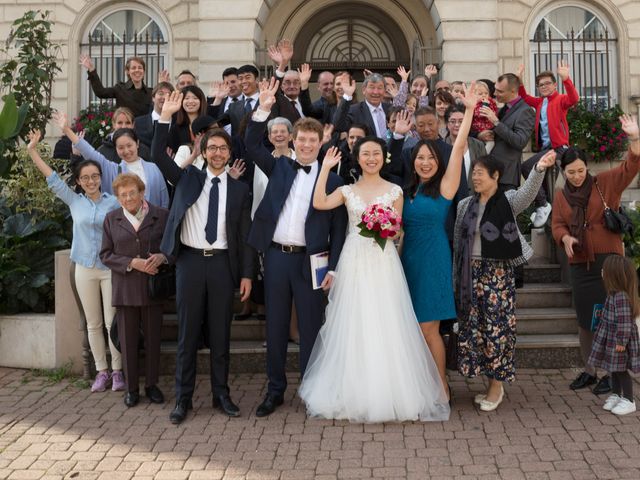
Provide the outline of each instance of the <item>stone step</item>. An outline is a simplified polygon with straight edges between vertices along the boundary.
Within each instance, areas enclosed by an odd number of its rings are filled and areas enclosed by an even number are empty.
[[[572,303],[571,287],[566,283],[525,283],[524,287],[517,290],[516,297],[516,304],[518,308],[537,308],[554,307],[556,308],[571,307]]]
[[[523,335],[566,334],[575,334],[577,331],[576,314],[573,308],[517,308],[516,313],[518,335]]]
[[[519,334],[517,338],[516,355],[516,362],[517,368],[561,368],[572,367],[581,365],[579,350],[579,344],[577,334],[549,334],[543,335]],[[261,341],[232,341],[230,352],[230,373],[264,373],[266,362],[266,348]],[[177,346],[176,342],[163,342],[161,346],[160,373],[164,375],[171,375],[175,374]],[[298,362],[299,346],[289,342],[286,370],[293,372],[298,371]],[[209,373],[209,349],[198,350],[197,359],[197,373],[205,374]]]
[[[561,266],[557,264],[546,263],[546,260],[541,263],[530,263],[525,266],[524,273],[524,280],[525,284],[536,283],[561,283]]]
[[[233,320],[231,326],[231,341],[250,340],[256,341],[264,339],[266,334],[266,324],[264,320],[259,320],[254,317],[241,321]],[[161,339],[164,341],[174,341],[177,339],[178,331],[177,314],[173,313],[165,313],[163,317]]]

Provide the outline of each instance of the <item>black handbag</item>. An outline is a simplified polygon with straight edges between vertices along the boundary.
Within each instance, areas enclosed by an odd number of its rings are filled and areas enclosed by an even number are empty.
[[[632,221],[621,206],[618,211],[611,209],[607,204],[597,182],[597,179],[594,179],[594,183],[602,201],[604,206],[604,222],[606,228],[614,233],[621,234],[629,233],[631,235],[633,234],[634,226]]]
[[[169,298],[176,294],[176,274],[174,265],[165,265],[160,266],[158,273],[155,275],[150,275],[148,279],[148,293],[150,298],[154,300],[161,300]]]

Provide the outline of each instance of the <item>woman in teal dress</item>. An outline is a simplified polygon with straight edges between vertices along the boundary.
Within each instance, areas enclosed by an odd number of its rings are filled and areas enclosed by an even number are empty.
[[[452,278],[452,256],[445,228],[445,224],[452,201],[459,187],[463,160],[469,131],[477,99],[472,85],[464,94],[465,114],[447,166],[442,162],[437,145],[434,141],[422,140],[412,150],[412,163],[413,175],[411,184],[406,188],[403,213],[404,233],[401,258],[408,284],[414,310],[425,339],[437,365],[443,384],[447,385],[445,374],[445,347],[439,329],[440,320],[456,318]],[[400,130],[396,122],[396,131]]]

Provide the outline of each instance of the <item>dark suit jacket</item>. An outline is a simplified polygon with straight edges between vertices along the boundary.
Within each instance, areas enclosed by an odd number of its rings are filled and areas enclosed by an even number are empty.
[[[239,102],[232,103],[227,111],[223,112],[224,101],[222,104],[216,107],[211,107],[208,114],[217,119],[217,122],[220,126],[231,125],[232,133],[233,136],[240,134],[240,128],[242,123],[246,116],[248,116],[244,109],[245,101],[237,101]],[[251,104],[254,111],[258,105],[258,100]]]
[[[530,139],[535,126],[535,111],[521,98],[515,105],[508,110],[500,121],[495,127],[493,131],[495,136],[495,145],[491,152],[491,156],[499,160],[504,166],[504,171],[498,183],[517,186],[520,185],[522,151]]]
[[[153,136],[154,124],[151,113],[135,118],[134,123],[134,129],[141,143],[150,148]]]
[[[486,146],[482,141],[472,137],[468,137],[468,145],[470,157],[472,167],[474,162],[477,158],[487,155],[486,150]],[[467,172],[465,172],[469,194],[473,194],[474,192],[472,181],[472,168]],[[444,140],[447,144],[452,145],[451,137],[447,136]]]
[[[376,135],[376,125],[368,106],[364,100],[355,104],[351,104],[342,99],[339,103],[335,113],[333,121],[334,127],[334,131],[347,133],[352,124],[356,123],[365,124],[369,129],[370,135]],[[386,115],[390,107],[388,104],[383,102],[381,105]]]
[[[160,245],[169,213],[166,209],[149,204],[149,210],[137,232],[125,216],[121,207],[111,212],[105,217],[101,251],[100,255],[101,261],[112,270],[112,306],[145,306],[159,304],[164,300],[153,300],[148,297],[148,274],[136,270],[126,271],[133,258],[148,258],[151,254],[161,252]],[[171,262],[172,256],[165,254]]]
[[[180,252],[180,244],[181,225],[187,211],[197,200],[207,179],[207,172],[190,165],[183,171],[166,153],[167,124],[158,123],[152,146],[152,158],[163,174],[174,186],[174,196],[160,249],[166,255],[178,256]],[[228,248],[232,278],[235,284],[239,284],[240,278],[254,278],[254,252],[246,242],[251,222],[250,216],[251,204],[249,193],[249,187],[245,184],[228,176],[227,181],[226,216],[226,228]]]
[[[271,113],[269,118],[283,117],[289,120],[293,124],[301,118],[299,111],[295,107],[287,97],[283,94],[280,89],[276,94],[276,103],[272,106]]]
[[[309,89],[301,90],[299,99],[304,115],[308,117],[316,118],[324,124],[332,123],[337,106],[337,104],[330,104],[323,96],[313,103],[312,104]]]
[[[293,166],[293,160],[284,156],[275,159],[262,142],[266,122],[256,122],[250,119],[247,130],[245,140],[248,155],[252,158],[269,179],[264,197],[255,213],[249,237],[249,243],[259,251],[266,251],[271,244],[278,220],[297,173]],[[305,232],[307,255],[303,272],[304,279],[310,279],[309,255],[329,250],[329,269],[334,271],[346,236],[347,214],[344,206],[331,210],[315,210],[310,202],[305,225]],[[327,193],[330,193],[343,184],[342,180],[335,173],[330,173],[327,183]]]

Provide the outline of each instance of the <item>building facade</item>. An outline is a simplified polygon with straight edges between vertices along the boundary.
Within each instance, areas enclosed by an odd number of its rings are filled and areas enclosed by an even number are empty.
[[[210,81],[220,79],[224,67],[253,63],[264,69],[269,64],[264,48],[282,38],[290,38],[295,44],[294,66],[307,60],[317,72],[324,69],[361,71],[363,67],[376,71],[395,71],[396,65],[404,65],[418,71],[431,62],[440,65],[440,77],[449,80],[495,79],[500,73],[515,71],[521,62],[526,66],[526,84],[531,87],[536,72],[555,68],[558,58],[568,59],[573,68],[573,76],[584,99],[620,104],[626,111],[635,111],[640,93],[640,2],[628,0],[158,0],[133,1],[103,0],[0,1],[0,33],[6,38],[12,21],[30,9],[49,9],[55,22],[54,40],[62,44],[63,70],[54,84],[54,106],[74,114],[92,101],[85,75],[77,59],[81,53],[90,53],[106,86],[122,77],[124,58],[136,54],[148,59],[148,84],[154,84],[157,70],[167,68],[173,76],[183,69],[194,71],[205,91]]]

